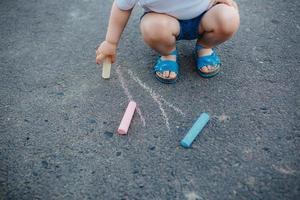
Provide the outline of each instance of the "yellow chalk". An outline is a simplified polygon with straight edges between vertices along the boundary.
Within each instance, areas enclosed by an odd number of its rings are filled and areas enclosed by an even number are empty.
[[[104,79],[108,79],[110,78],[111,64],[111,60],[108,56],[107,59],[106,57],[103,63],[102,76]]]

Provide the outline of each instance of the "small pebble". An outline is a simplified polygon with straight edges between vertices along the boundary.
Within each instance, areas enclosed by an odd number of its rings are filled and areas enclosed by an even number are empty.
[[[69,117],[66,113],[64,116],[64,120],[69,120]]]
[[[267,147],[263,147],[263,150],[269,152],[271,150]]]
[[[267,108],[266,107],[262,107],[259,109],[263,110],[267,110]]]
[[[155,150],[156,147],[155,146],[151,146],[148,148],[152,151]]]
[[[42,162],[42,166],[45,168],[49,167],[48,166],[48,162],[44,160]]]
[[[88,119],[88,122],[91,123],[96,123],[96,120],[91,118],[92,119]]]
[[[281,22],[275,19],[273,19],[270,21],[274,24],[279,24]]]
[[[113,137],[113,133],[108,131],[105,131],[104,134],[107,138],[112,138]]]

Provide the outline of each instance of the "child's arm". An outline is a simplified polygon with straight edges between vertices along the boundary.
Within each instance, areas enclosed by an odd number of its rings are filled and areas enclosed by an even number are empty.
[[[96,52],[96,63],[98,64],[102,63],[105,58],[107,57],[111,57],[113,63],[115,62],[116,58],[116,49],[122,33],[128,21],[131,14],[132,9],[128,10],[120,10],[114,1],[112,8],[108,27],[106,36],[105,41],[103,41],[99,47]]]

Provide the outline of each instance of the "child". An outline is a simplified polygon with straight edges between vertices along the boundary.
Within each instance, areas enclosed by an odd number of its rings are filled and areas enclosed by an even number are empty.
[[[105,41],[103,41],[96,52],[96,61],[99,65],[106,57],[110,57],[114,63],[116,59],[116,51],[119,40],[134,7],[138,3],[144,8],[145,12],[140,21],[140,29],[145,42],[161,55],[154,67],[155,75],[158,80],[164,83],[175,83],[178,77],[179,67],[177,61],[176,40],[192,40],[197,39],[195,51],[196,57],[196,66],[198,74],[203,77],[208,78],[215,76],[220,70],[220,60],[218,56],[212,48],[224,42],[233,36],[239,26],[239,15],[236,3],[232,0],[116,0],[113,4]]]

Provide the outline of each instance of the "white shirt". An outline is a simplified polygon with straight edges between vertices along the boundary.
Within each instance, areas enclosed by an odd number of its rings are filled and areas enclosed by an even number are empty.
[[[178,19],[185,20],[194,18],[198,16],[207,10],[212,6],[211,0],[115,0],[116,4],[120,10],[128,10],[133,8],[137,3],[147,12],[151,11],[159,13],[164,13],[173,16]]]

